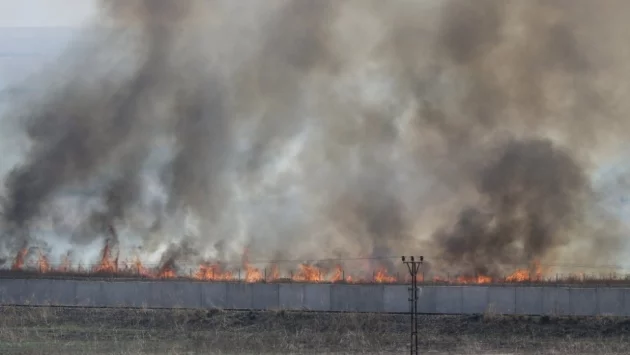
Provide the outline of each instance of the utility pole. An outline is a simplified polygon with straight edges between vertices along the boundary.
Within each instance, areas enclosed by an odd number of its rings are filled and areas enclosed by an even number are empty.
[[[416,260],[414,256],[406,257],[402,255],[402,261],[408,268],[411,278],[411,286],[409,289],[409,293],[411,328],[410,335],[411,339],[410,346],[410,355],[419,355],[418,344],[418,295],[417,276],[423,261],[423,256],[419,256],[419,260]]]

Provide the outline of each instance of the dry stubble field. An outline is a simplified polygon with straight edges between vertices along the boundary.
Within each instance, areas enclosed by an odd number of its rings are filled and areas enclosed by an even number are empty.
[[[17,307],[0,307],[0,354],[275,354],[336,354],[352,353],[375,354],[406,354],[409,337],[409,317],[404,315],[372,314],[330,314],[299,312],[246,312],[175,310],[141,310]],[[424,352],[458,354],[625,354],[630,352],[630,319],[600,318],[509,317],[487,314],[478,316],[422,316],[420,324],[422,337],[421,346]]]

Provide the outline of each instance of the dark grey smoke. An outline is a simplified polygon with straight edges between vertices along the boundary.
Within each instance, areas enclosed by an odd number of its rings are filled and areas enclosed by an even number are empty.
[[[264,33],[260,47],[251,58],[247,58],[242,68],[236,74],[238,96],[239,113],[255,116],[256,133],[251,139],[245,171],[250,172],[257,172],[272,159],[272,144],[285,141],[298,134],[303,127],[304,119],[301,104],[305,90],[302,86],[308,79],[310,74],[333,72],[341,65],[338,55],[330,45],[331,39],[330,24],[334,21],[341,3],[333,0],[312,1],[306,0],[294,0],[285,4],[262,25]]]
[[[191,246],[187,240],[184,240],[183,242],[176,244],[170,244],[167,249],[163,254],[159,263],[159,269],[158,271],[159,275],[165,276],[165,273],[172,272],[181,273],[177,264],[183,260],[189,260],[193,257],[198,256],[198,252]]]
[[[113,56],[121,61],[108,70],[93,70],[87,65],[69,67],[70,78],[40,99],[15,108],[33,147],[6,179],[5,240],[28,240],[32,230],[68,187],[92,192],[83,198],[100,200],[73,234],[79,241],[105,235],[111,226],[118,226],[120,244],[140,239],[147,254],[169,250],[153,260],[175,267],[176,263],[218,258],[239,263],[246,246],[249,259],[316,259],[421,254],[429,255],[433,271],[496,274],[506,273],[516,264],[570,261],[589,250],[592,260],[614,260],[624,248],[620,220],[600,208],[599,194],[589,180],[594,170],[626,144],[630,125],[626,117],[630,62],[622,49],[626,44],[627,21],[621,15],[629,6],[619,2],[559,1],[441,1],[437,7],[420,2],[305,0],[255,2],[148,0],[103,0],[105,22],[114,28],[107,40],[97,40],[99,51],[84,58]],[[392,271],[397,264],[382,262]]]
[[[461,271],[481,275],[499,276],[506,272],[512,272],[505,266],[526,265],[541,258],[554,249],[571,243],[571,230],[580,225],[584,211],[583,204],[592,194],[587,176],[568,153],[547,140],[511,141],[501,148],[500,156],[483,168],[476,184],[482,197],[479,205],[466,207],[461,211],[457,221],[454,225],[435,234],[436,245],[445,262],[460,268]]]
[[[183,92],[178,98],[175,114],[174,130],[176,139],[175,148],[175,156],[164,173],[164,180],[170,191],[169,209],[172,212],[182,208],[191,208],[197,211],[203,211],[205,218],[211,219],[219,213],[221,206],[216,205],[217,201],[221,201],[220,195],[224,193],[220,188],[221,173],[225,170],[226,157],[231,147],[230,132],[229,125],[226,119],[220,89],[215,87],[194,87],[188,92]]]
[[[466,5],[454,3],[445,15],[442,40],[438,42],[442,60],[461,66],[469,80],[470,89],[462,100],[463,124],[448,123],[448,116],[438,111],[429,115],[429,125],[439,124],[438,129],[445,132],[444,136],[453,138],[448,149],[463,150],[464,161],[454,160],[461,166],[456,169],[470,178],[479,194],[476,204],[464,206],[453,225],[439,230],[433,236],[440,257],[461,272],[498,276],[523,265],[555,256],[557,249],[584,240],[605,246],[591,249],[592,259],[606,259],[622,245],[623,238],[612,224],[608,232],[588,235],[578,232],[584,225],[585,215],[593,213],[592,205],[597,203],[588,178],[583,146],[578,142],[596,144],[594,132],[603,132],[596,125],[596,117],[603,117],[602,126],[621,121],[611,111],[611,104],[593,87],[587,84],[603,69],[590,61],[587,47],[582,47],[575,35],[581,26],[568,14],[547,22],[533,19],[531,32],[537,35],[525,38],[526,49],[519,53],[505,52],[508,61],[499,54],[508,39],[504,37],[508,26],[506,10],[517,5],[511,2],[487,1],[474,9],[466,9]],[[513,125],[521,126],[527,138],[506,136],[507,143],[498,143],[488,151],[480,142]],[[536,3],[528,16],[541,15],[544,20],[544,12],[570,11],[574,5],[562,1],[551,3]],[[559,90],[574,98],[566,112],[559,113],[550,97]],[[564,144],[554,144],[545,134],[556,129],[567,129]],[[551,78],[566,78],[574,84],[569,88],[546,86],[545,82]],[[502,70],[513,76],[503,83],[498,75]],[[516,110],[516,116],[508,110]]]
[[[139,188],[138,174],[146,157],[147,141],[143,131],[149,129],[147,107],[168,77],[167,63],[171,48],[172,24],[165,20],[176,20],[180,5],[170,8],[167,1],[149,1],[141,7],[133,2],[105,1],[105,5],[109,6],[115,19],[123,19],[123,25],[128,25],[127,15],[142,24],[141,40],[147,44],[134,53],[139,63],[138,69],[127,79],[112,85],[86,85],[79,77],[71,79],[37,106],[29,108],[25,122],[28,135],[33,144],[23,164],[14,169],[5,182],[8,195],[4,216],[8,224],[27,234],[28,225],[39,216],[42,207],[62,188],[74,185],[85,185],[89,179],[102,173],[102,169],[115,169],[117,175],[103,191],[105,211],[97,211],[88,219],[98,232],[105,232],[111,224],[125,219],[127,210],[139,199]],[[101,55],[106,55],[115,48],[100,48]],[[96,80],[108,81],[100,77]]]
[[[137,167],[128,167],[128,170],[123,172],[122,176],[109,183],[104,192],[103,201],[104,199],[104,209],[95,211],[92,213],[87,222],[90,229],[81,231],[81,232],[91,234],[102,234],[107,233],[114,234],[112,241],[113,244],[118,244],[118,238],[116,233],[111,233],[114,225],[124,222],[130,212],[130,207],[140,198],[139,193],[141,189],[139,185]],[[80,241],[81,238],[85,238],[85,235],[81,236],[75,233],[75,241]]]
[[[396,254],[398,246],[408,242],[410,233],[403,205],[400,200],[396,197],[396,193],[388,180],[387,172],[380,171],[375,168],[372,175],[359,176],[353,182],[346,186],[345,191],[334,203],[331,207],[331,219],[340,225],[346,233],[360,235],[363,240],[361,244],[356,246],[360,253],[375,259],[370,262],[371,270],[384,267],[390,270],[395,270],[394,264],[397,260],[386,259]]]

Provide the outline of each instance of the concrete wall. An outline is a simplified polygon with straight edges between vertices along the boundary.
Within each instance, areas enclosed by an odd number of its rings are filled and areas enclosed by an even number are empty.
[[[177,281],[110,281],[21,279],[0,279],[0,305],[48,305],[98,307],[209,308],[272,310],[280,309],[295,310],[364,312],[407,312],[409,308],[409,286],[399,285],[297,284],[210,283]],[[630,288],[608,287],[581,288],[569,287],[485,286],[423,286],[418,288],[419,303],[418,308],[420,313],[435,314],[477,314],[487,312],[502,314],[545,315],[577,315],[588,316],[599,315],[630,316]]]

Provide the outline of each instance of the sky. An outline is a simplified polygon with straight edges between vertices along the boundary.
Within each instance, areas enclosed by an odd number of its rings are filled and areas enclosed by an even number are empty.
[[[88,18],[95,14],[96,5],[96,0],[0,0],[0,27],[75,27],[79,26]]]
[[[55,57],[63,51],[71,41],[78,29],[96,15],[97,5],[98,0],[0,0],[0,89],[12,83],[19,82],[30,74],[43,67],[47,62]]]

